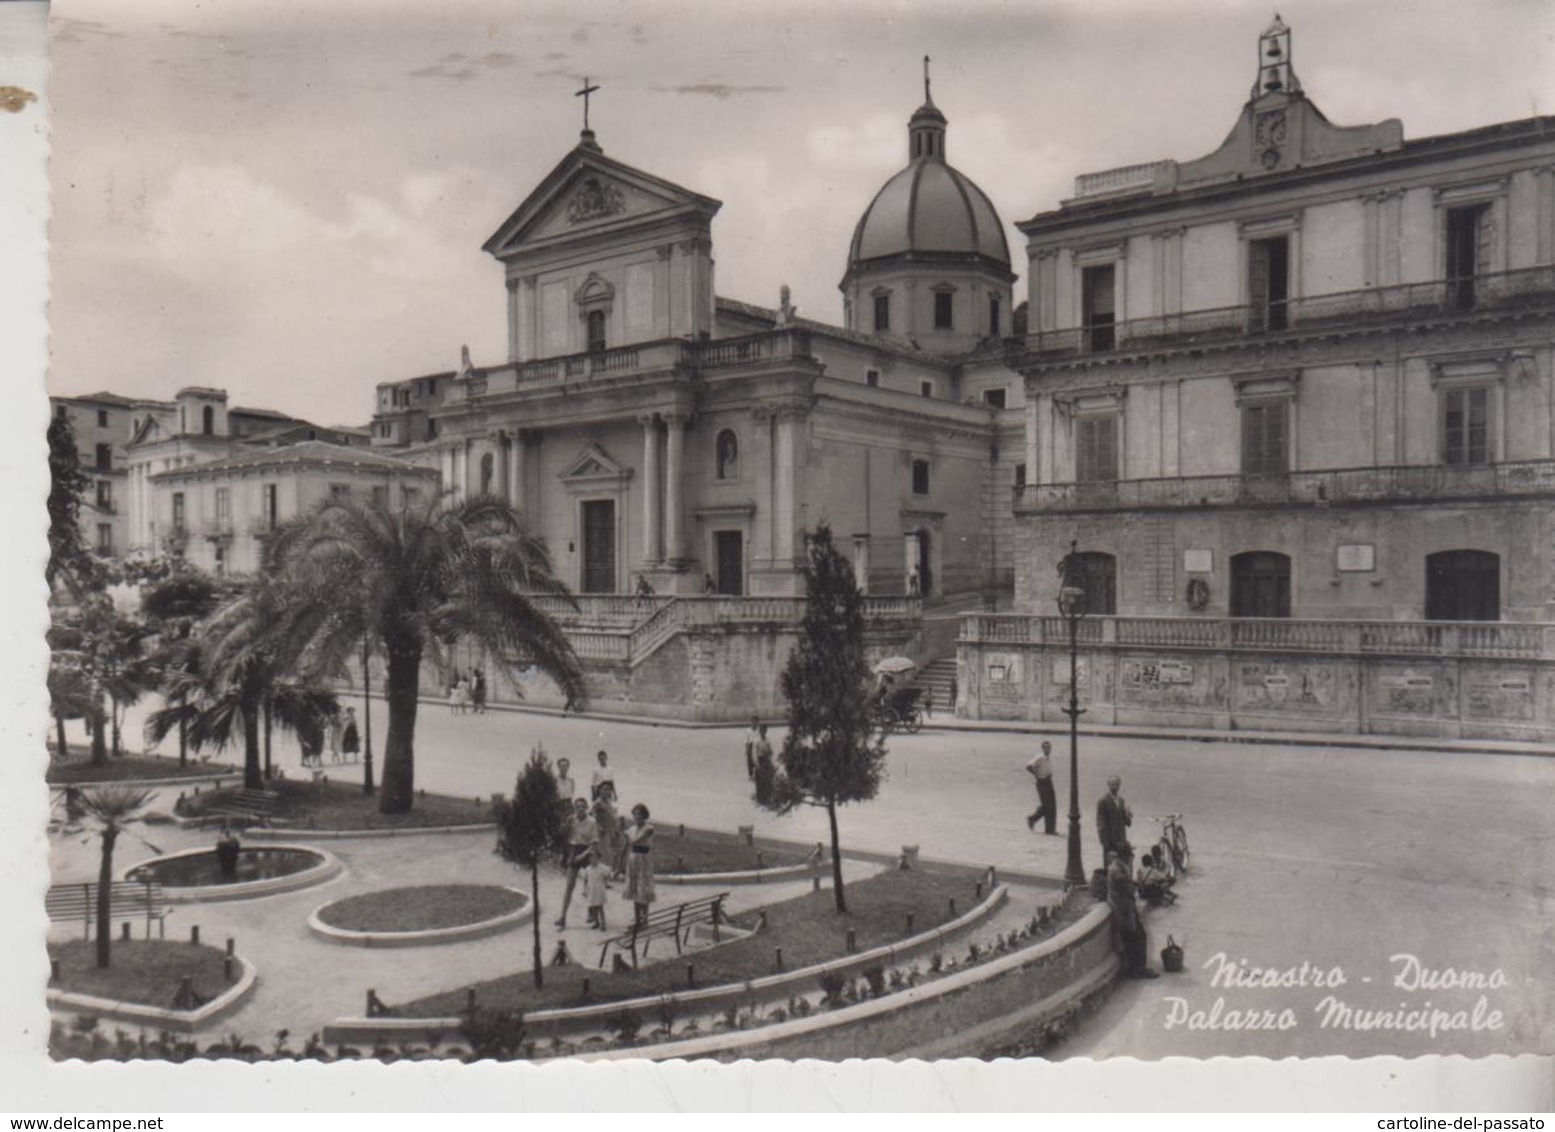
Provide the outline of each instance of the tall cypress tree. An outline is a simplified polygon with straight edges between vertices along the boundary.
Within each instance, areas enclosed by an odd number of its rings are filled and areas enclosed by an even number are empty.
[[[47,432],[51,485],[47,503],[50,521],[49,534],[50,555],[46,568],[46,579],[50,587],[61,576],[78,586],[90,584],[93,564],[82,540],[79,523],[79,511],[82,500],[91,483],[91,478],[81,466],[73,426],[67,415],[57,414],[51,418]]]
[[[799,643],[791,653],[780,683],[789,706],[788,725],[777,774],[770,783],[758,782],[758,804],[781,815],[802,804],[825,807],[829,820],[833,865],[833,887],[837,912],[847,913],[841,867],[837,807],[874,798],[879,788],[886,754],[883,732],[876,736],[870,720],[869,669],[865,659],[863,602],[850,561],[835,548],[829,528],[822,524],[809,540],[806,566],[807,604]]]

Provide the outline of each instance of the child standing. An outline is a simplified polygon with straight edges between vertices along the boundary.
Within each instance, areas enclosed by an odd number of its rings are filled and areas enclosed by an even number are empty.
[[[605,911],[608,872],[598,841],[591,847],[585,882],[585,898],[587,906],[587,919],[589,926],[601,930],[606,930]]]

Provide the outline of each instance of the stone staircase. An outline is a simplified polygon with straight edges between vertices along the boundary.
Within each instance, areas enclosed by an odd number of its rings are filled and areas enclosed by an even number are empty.
[[[936,659],[920,670],[915,683],[932,694],[936,711],[949,711],[953,701],[951,695],[951,686],[956,677],[957,667],[955,655]]]

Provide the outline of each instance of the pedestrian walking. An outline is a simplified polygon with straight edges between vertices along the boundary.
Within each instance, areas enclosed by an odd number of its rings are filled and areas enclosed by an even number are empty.
[[[603,856],[602,846],[597,841],[590,852],[589,861],[585,876],[585,895],[589,926],[602,931],[607,929],[605,911],[608,887],[607,883],[608,871]]]
[[[635,923],[641,925],[647,920],[649,908],[656,898],[653,883],[653,869],[651,855],[654,828],[649,822],[650,813],[647,807],[640,803],[632,807],[633,824],[627,834],[629,851],[626,885],[623,895],[634,904]]]
[[[756,760],[755,755],[756,745],[760,737],[759,729],[760,723],[759,718],[753,715],[744,739],[744,751],[748,777],[752,782],[755,777]]]
[[[1044,832],[1048,835],[1056,835],[1057,803],[1052,777],[1051,746],[1050,741],[1043,741],[1038,755],[1026,765],[1026,769],[1034,778],[1039,801],[1038,808],[1026,817],[1028,828],[1033,831],[1038,820],[1044,821]]]
[[[484,714],[486,710],[487,688],[486,678],[481,668],[475,668],[471,690],[473,707],[476,714]]]
[[[344,719],[342,713],[337,709],[330,713],[326,729],[326,745],[330,763],[339,763],[341,759],[341,750],[344,733]]]
[[[1132,822],[1132,811],[1120,793],[1121,779],[1117,776],[1112,776],[1107,779],[1108,793],[1100,799],[1097,806],[1096,823],[1104,857],[1107,853],[1120,850],[1128,844],[1127,832]]]
[[[563,862],[567,875],[566,884],[560,913],[555,923],[556,928],[565,929],[567,912],[580,874],[587,866],[591,849],[597,841],[597,826],[586,801],[580,798],[574,801],[573,814],[568,826],[566,855]]]

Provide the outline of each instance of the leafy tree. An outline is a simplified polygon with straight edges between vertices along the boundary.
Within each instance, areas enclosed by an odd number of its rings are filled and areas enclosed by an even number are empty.
[[[91,477],[81,466],[73,425],[67,416],[56,413],[50,420],[47,433],[51,482],[48,499],[50,556],[46,568],[46,579],[51,589],[57,580],[62,580],[73,587],[90,585],[94,564],[83,543],[79,522],[79,512],[81,501],[91,484]]]
[[[540,930],[542,918],[539,900],[539,868],[542,862],[557,856],[565,850],[567,828],[556,778],[542,747],[537,744],[517,780],[512,801],[503,803],[497,808],[498,834],[496,853],[509,862],[530,869],[533,936],[533,979],[536,989],[543,986],[543,955]]]
[[[91,732],[92,763],[105,763],[108,755],[106,736],[110,719],[117,721],[117,710],[111,716],[103,701],[110,696],[117,703],[127,697],[138,696],[151,678],[142,652],[148,632],[144,625],[119,613],[103,592],[82,590],[78,604],[55,608],[48,635],[51,652],[50,687],[62,694],[55,701],[56,712],[78,710],[85,715]],[[116,736],[114,753],[119,753]]]
[[[389,720],[382,767],[380,811],[387,814],[410,811],[414,798],[414,738],[422,658],[443,659],[443,650],[462,640],[474,642],[498,665],[511,669],[533,664],[558,683],[571,707],[582,694],[581,667],[563,632],[532,600],[539,595],[570,597],[556,577],[544,541],[526,531],[506,502],[482,496],[457,503],[435,499],[394,509],[384,500],[330,499],[317,512],[284,525],[270,538],[268,567],[289,579],[288,599],[271,628],[281,655],[309,671],[339,673],[368,639],[386,659]]]
[[[839,914],[847,911],[842,877],[837,806],[872,799],[879,789],[886,752],[883,733],[874,737],[870,714],[869,670],[864,654],[863,599],[856,584],[851,563],[835,548],[829,528],[822,524],[809,540],[805,570],[807,601],[799,642],[790,655],[780,685],[789,705],[788,726],[776,774],[758,790],[757,803],[781,815],[802,804],[826,807],[830,827],[835,903]]]
[[[99,968],[110,967],[112,927],[110,912],[111,885],[113,880],[113,858],[117,840],[128,825],[137,819],[153,795],[153,791],[128,785],[112,785],[81,791],[80,802],[86,816],[99,824],[101,844],[96,916],[97,922],[96,963]]]
[[[157,634],[157,645],[152,657],[168,706],[179,707],[188,689],[196,684],[205,667],[200,639],[194,634],[195,627],[216,609],[222,595],[209,577],[178,560],[165,571],[159,570],[150,576],[142,594],[141,613]],[[186,766],[188,752],[187,715],[178,721],[180,766]]]

